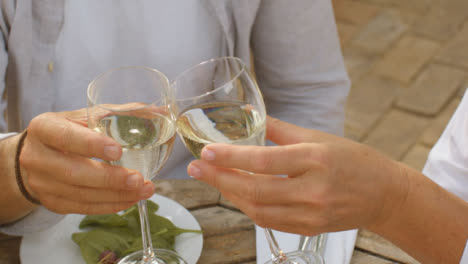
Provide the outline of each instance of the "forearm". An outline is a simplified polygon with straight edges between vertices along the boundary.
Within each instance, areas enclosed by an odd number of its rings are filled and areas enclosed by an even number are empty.
[[[401,169],[398,177],[394,177],[403,182],[407,181],[407,188],[404,193],[394,192],[394,195],[406,196],[402,204],[396,206],[391,214],[383,221],[369,228],[371,230],[389,239],[411,255],[423,263],[459,263],[466,242],[468,237],[468,203],[459,198],[442,188],[419,172],[408,167],[400,163],[397,163]]]
[[[0,224],[10,223],[23,217],[33,210],[36,206],[25,199],[20,191],[16,181],[14,168],[15,164],[15,154],[19,136],[18,134],[17,136],[13,136],[6,139],[0,140],[0,169],[1,173],[0,178],[0,183],[3,188],[0,194],[0,208],[2,208],[0,216]]]

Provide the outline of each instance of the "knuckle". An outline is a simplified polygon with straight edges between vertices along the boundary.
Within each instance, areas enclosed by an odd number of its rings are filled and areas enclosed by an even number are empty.
[[[268,154],[268,153],[261,150],[255,149],[256,150],[253,149],[249,152],[251,156],[249,160],[252,164],[252,168],[254,168],[259,171],[264,171],[272,166],[273,162],[272,156]]]
[[[49,114],[51,113],[43,113],[33,118],[30,122],[28,128],[28,132],[30,135],[34,135],[39,132],[40,132],[43,126],[45,121],[47,120],[47,116],[51,115]]]
[[[255,204],[260,202],[260,198],[261,192],[260,187],[261,189],[259,182],[255,177],[251,177],[245,186],[246,198],[251,202]]]
[[[54,136],[54,132],[56,131],[47,131],[47,124],[51,122],[51,120],[52,120],[56,119],[56,115],[54,113],[48,112],[37,116],[32,119],[28,126],[28,137],[36,137],[40,139],[48,141],[55,140]]]
[[[73,142],[70,142],[71,138],[72,130],[70,125],[61,125],[60,128],[60,130],[58,134],[58,138],[56,140],[58,148],[62,150],[67,149],[65,148],[71,144],[68,144]]]
[[[103,163],[103,172],[101,176],[102,178],[102,182],[103,186],[110,187],[116,187],[118,186],[117,181],[119,181],[119,179],[123,182],[125,178],[123,173],[121,172],[121,168],[120,168],[110,165]]]
[[[77,165],[76,167],[75,163],[71,163],[70,165],[64,166],[63,173],[65,178],[67,182],[75,182],[75,170],[77,169]]]
[[[123,181],[123,176],[122,178],[123,173],[121,173],[120,167],[114,166],[103,162],[97,161],[96,162],[97,166],[96,167],[96,174],[94,178],[93,176],[93,185],[97,185],[97,187],[115,187],[114,184],[120,180]]]

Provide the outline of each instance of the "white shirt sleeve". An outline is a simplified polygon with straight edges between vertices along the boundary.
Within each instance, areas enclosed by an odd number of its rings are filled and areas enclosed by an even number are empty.
[[[18,133],[0,133],[0,140],[2,140],[15,135]]]
[[[58,214],[54,213],[41,206],[23,218],[9,225],[0,226],[0,232],[9,235],[17,236],[21,236],[26,234],[39,232],[51,227],[59,222],[65,216]]]
[[[423,173],[442,187],[460,197],[468,202],[468,89],[457,109],[440,138],[431,151],[424,168]],[[462,264],[468,264],[468,240],[460,262]]]
[[[429,154],[428,159],[423,170],[423,173],[442,187],[460,197],[468,202],[468,92],[466,92],[461,102],[442,135]]]
[[[460,259],[460,264],[468,264],[468,241],[467,241],[461,260]]]

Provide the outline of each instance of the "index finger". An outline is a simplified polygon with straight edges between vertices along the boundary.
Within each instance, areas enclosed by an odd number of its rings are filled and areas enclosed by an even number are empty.
[[[87,157],[92,157],[107,160],[115,160],[119,159],[122,153],[121,146],[111,138],[94,131],[88,128],[73,122],[53,113],[47,113],[39,116],[32,120],[28,128],[28,136],[35,137],[44,144],[61,151],[76,154]]]
[[[235,168],[255,173],[285,175],[294,175],[299,174],[317,166],[321,166],[323,157],[321,150],[319,145],[312,143],[301,143],[292,145],[267,147],[263,146],[246,146],[223,144],[211,144],[204,147],[201,153],[201,159],[205,160],[218,167]]]

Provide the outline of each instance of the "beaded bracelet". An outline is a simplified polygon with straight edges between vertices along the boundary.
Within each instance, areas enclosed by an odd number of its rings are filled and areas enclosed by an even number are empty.
[[[16,151],[15,160],[15,171],[17,184],[21,192],[26,199],[32,203],[39,205],[41,205],[40,201],[32,196],[25,188],[21,174],[19,160],[24,141],[27,135],[27,130],[25,130],[21,136],[18,143]]]

